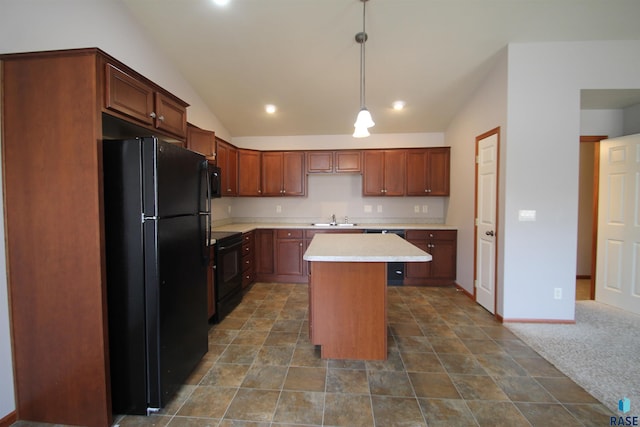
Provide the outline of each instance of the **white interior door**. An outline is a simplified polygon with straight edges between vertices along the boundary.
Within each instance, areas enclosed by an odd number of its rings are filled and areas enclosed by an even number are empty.
[[[601,141],[600,164],[597,259],[596,266],[596,300],[640,315],[640,134]]]
[[[476,264],[475,275],[476,301],[490,312],[495,314],[496,260],[496,238],[497,222],[496,218],[498,186],[499,136],[499,128],[476,138],[476,201],[475,254]]]

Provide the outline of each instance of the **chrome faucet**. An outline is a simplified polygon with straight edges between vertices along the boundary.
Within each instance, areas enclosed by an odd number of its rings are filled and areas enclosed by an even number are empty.
[[[332,214],[331,221],[330,225],[331,224],[332,225],[336,225],[337,223],[336,224],[336,219],[335,214]]]

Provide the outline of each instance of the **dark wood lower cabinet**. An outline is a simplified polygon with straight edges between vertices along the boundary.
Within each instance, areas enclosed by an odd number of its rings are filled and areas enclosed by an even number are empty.
[[[423,250],[431,254],[433,258],[432,261],[423,263],[406,263],[404,285],[451,285],[455,283],[456,275],[457,230],[407,230],[405,234],[406,240]]]
[[[255,280],[255,257],[254,234],[254,230],[249,232],[243,233],[242,256],[242,286],[243,290],[249,287]]]

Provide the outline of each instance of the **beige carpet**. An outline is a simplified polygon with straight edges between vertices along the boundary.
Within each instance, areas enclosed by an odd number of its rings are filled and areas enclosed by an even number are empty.
[[[631,402],[631,413],[640,415],[640,316],[594,301],[576,301],[576,324],[504,324],[540,354],[616,413],[619,399],[627,396]]]

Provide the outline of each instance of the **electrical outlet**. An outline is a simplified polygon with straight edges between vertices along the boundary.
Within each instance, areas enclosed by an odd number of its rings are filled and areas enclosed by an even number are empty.
[[[428,213],[428,205],[422,205],[422,212],[424,213]]]
[[[383,211],[382,205],[377,205],[377,212],[380,213]]]
[[[419,205],[415,205],[414,207],[414,211],[415,213],[419,213],[420,211],[420,207]]]
[[[229,215],[231,212],[231,206],[227,206],[229,207],[227,208]]]
[[[372,205],[364,205],[364,212],[367,213],[371,213],[372,211]]]
[[[276,211],[277,213],[281,213],[282,212],[282,208],[281,205],[276,205]]]
[[[561,298],[562,300],[562,288],[554,288],[554,299],[560,300]]]

